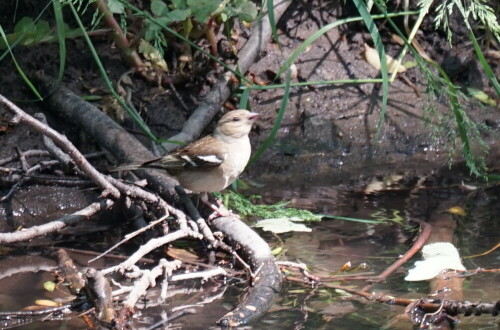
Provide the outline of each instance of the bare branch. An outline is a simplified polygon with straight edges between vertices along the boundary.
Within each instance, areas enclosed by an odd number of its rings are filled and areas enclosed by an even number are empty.
[[[66,215],[57,220],[52,221],[42,225],[31,227],[25,230],[9,233],[0,233],[0,244],[5,244],[23,241],[39,237],[51,233],[56,232],[72,224],[89,218],[99,212],[110,208],[116,203],[108,198],[103,200],[92,204],[87,207],[72,214]]]
[[[0,94],[0,105],[14,115],[13,121],[25,123],[38,132],[49,137],[63,150],[68,153],[73,161],[94,183],[104,189],[102,196],[104,197],[109,194],[115,198],[119,198],[120,194],[118,190],[105,179],[103,175],[94,168],[71,142],[63,135],[37,120],[18,107],[4,96]]]

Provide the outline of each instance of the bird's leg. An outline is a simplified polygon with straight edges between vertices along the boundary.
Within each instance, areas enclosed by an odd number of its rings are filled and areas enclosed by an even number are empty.
[[[200,197],[201,201],[206,205],[211,208],[214,212],[208,217],[208,220],[211,220],[219,216],[223,217],[228,216],[230,216],[232,213],[226,209],[222,203],[222,201],[218,199],[216,201],[218,205],[218,206],[215,205],[208,200],[208,194],[206,193],[202,193]]]

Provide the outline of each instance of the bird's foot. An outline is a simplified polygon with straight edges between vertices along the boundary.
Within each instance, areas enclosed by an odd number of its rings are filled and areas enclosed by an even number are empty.
[[[204,194],[206,195],[201,195],[201,201],[211,209],[215,212],[212,212],[206,220],[210,221],[218,217],[238,217],[237,215],[232,212],[232,211],[227,209],[224,205],[221,199],[217,198],[215,199],[216,205],[208,200],[208,195]]]
[[[218,217],[224,217],[233,216],[234,214],[229,210],[221,203],[217,206],[213,204],[210,203],[210,205],[208,205],[214,212],[210,214],[207,220],[210,221]]]

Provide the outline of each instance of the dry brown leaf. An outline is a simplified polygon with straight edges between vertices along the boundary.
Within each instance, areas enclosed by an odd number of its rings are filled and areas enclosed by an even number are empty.
[[[166,249],[166,253],[169,257],[180,260],[186,262],[201,262],[201,261],[198,256],[194,254],[183,249],[176,248],[172,247],[168,247],[168,249]]]
[[[415,39],[413,39],[411,43],[412,45],[421,57],[427,61],[435,63],[431,58],[423,49],[419,42]],[[403,39],[397,35],[392,33],[391,38],[391,39],[398,44],[403,46],[405,44]]]
[[[369,46],[365,42],[364,47],[364,57],[367,62],[373,67],[378,70],[381,70],[381,65],[380,58],[377,51]],[[398,65],[397,60],[388,55],[386,55],[387,68],[389,73],[393,73],[397,68],[397,72],[400,73],[406,72],[406,68],[401,64]]]

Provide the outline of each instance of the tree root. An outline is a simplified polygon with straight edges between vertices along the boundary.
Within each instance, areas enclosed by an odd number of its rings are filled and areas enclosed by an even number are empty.
[[[253,285],[249,291],[239,303],[235,309],[217,321],[219,325],[232,327],[245,324],[258,317],[270,308],[276,295],[281,290],[282,278],[281,273],[270,250],[268,245],[262,238],[239,219],[225,217],[221,217],[211,221],[211,225],[214,229],[224,232],[231,246],[239,246],[238,252],[249,262],[253,272]]]

